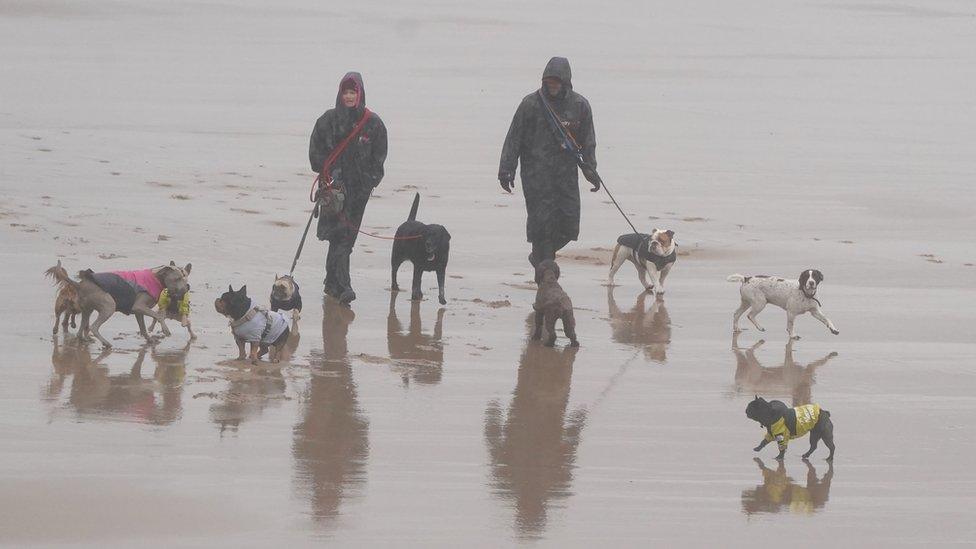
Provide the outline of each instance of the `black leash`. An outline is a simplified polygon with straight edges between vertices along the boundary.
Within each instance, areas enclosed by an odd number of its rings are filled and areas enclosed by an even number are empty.
[[[564,127],[559,118],[545,97],[543,92],[540,88],[537,93],[549,116],[550,123],[562,138],[562,147],[575,156],[578,167],[585,173],[588,171],[594,175],[613,203],[635,234],[640,234],[637,229],[623,210],[596,170],[596,169],[588,165],[583,157],[582,149],[570,132]]]
[[[319,205],[318,200],[313,207],[295,255],[289,272],[289,276],[292,276],[298,260],[305,244],[312,220],[314,218]]]

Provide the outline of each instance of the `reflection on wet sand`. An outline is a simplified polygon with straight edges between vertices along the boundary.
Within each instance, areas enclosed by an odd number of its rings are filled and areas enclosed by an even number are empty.
[[[245,361],[232,361],[234,368],[221,374],[229,380],[228,388],[219,395],[220,402],[210,406],[210,417],[213,422],[219,425],[221,434],[228,430],[235,433],[244,421],[260,416],[268,407],[280,405],[287,398],[286,393],[287,385],[281,371],[288,363],[298,347],[301,337],[297,327],[297,323],[293,323],[292,330],[281,355],[281,362],[276,364],[261,360],[257,366]]]
[[[395,305],[397,293],[392,292],[390,302],[387,330],[389,356],[394,362],[394,366],[400,372],[404,386],[408,386],[411,380],[421,384],[432,385],[441,382],[444,351],[442,339],[445,308],[438,308],[433,334],[429,335],[422,332],[421,303],[417,301],[410,301],[410,321],[408,333],[403,333],[403,327],[396,314]]]
[[[828,500],[833,473],[833,463],[828,462],[828,469],[822,478],[818,480],[816,468],[808,461],[803,461],[807,468],[807,476],[805,485],[797,484],[794,479],[788,476],[783,461],[777,461],[777,470],[767,468],[761,459],[754,458],[762,474],[763,484],[742,491],[741,500],[743,513],[750,515],[762,513],[777,513],[788,510],[793,513],[804,514],[811,514],[822,509]]]
[[[190,348],[190,341],[183,348],[174,350],[159,350],[154,343],[140,347],[133,365],[127,373],[110,375],[108,367],[99,363],[113,353],[105,349],[97,357],[92,357],[89,347],[74,337],[66,336],[62,344],[56,335],[52,355],[53,374],[46,391],[48,399],[55,400],[60,396],[67,376],[73,376],[68,402],[81,415],[86,417],[123,419],[158,425],[168,425],[178,420],[182,412],[182,397],[187,355]],[[152,378],[142,378],[142,367],[147,354],[155,364]]]
[[[583,408],[566,415],[577,348],[552,349],[530,340],[527,335],[519,366],[517,383],[505,418],[498,400],[489,403],[485,416],[484,432],[491,463],[492,482],[495,495],[514,507],[516,532],[522,538],[540,538],[546,527],[548,510],[554,500],[562,500],[572,495],[573,468],[587,414]],[[533,314],[527,320],[527,332],[532,329]]]
[[[755,355],[756,350],[765,342],[760,340],[747,349],[739,348],[736,335],[732,337],[732,348],[736,359],[735,388],[736,393],[755,394],[775,396],[791,396],[793,407],[811,403],[811,389],[814,382],[816,370],[838,355],[834,351],[820,359],[802,367],[793,360],[793,340],[786,344],[784,360],[781,366],[767,368],[763,366]]]
[[[653,302],[649,310],[646,310],[646,302],[649,296],[647,292],[640,293],[634,306],[630,311],[625,312],[620,309],[614,297],[614,288],[609,286],[607,292],[608,306],[613,340],[619,343],[630,345],[643,350],[647,359],[664,364],[667,360],[667,349],[671,339],[671,320],[664,302],[663,296],[652,297]]]
[[[311,376],[304,398],[303,417],[294,429],[293,453],[295,460],[297,491],[311,503],[311,515],[332,525],[340,513],[340,507],[343,500],[363,490],[366,480],[366,464],[369,452],[368,421],[359,405],[347,347],[347,335],[349,327],[355,316],[351,310],[326,297],[323,314],[323,352],[311,351]]]

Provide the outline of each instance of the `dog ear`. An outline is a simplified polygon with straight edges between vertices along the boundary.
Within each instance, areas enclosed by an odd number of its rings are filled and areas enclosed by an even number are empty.
[[[666,233],[669,237],[673,237],[675,233],[674,232],[673,230],[667,230]]]
[[[246,296],[246,285],[243,285],[238,291],[238,293],[244,296]]]
[[[822,274],[819,270],[813,270],[813,277],[817,282],[818,284],[822,282],[823,282],[824,278]]]
[[[174,267],[176,266],[175,261],[171,260],[169,263],[169,265]]]
[[[234,291],[231,284],[230,286],[229,284],[228,288],[228,292],[233,293],[234,293]]]
[[[187,263],[185,267],[184,266],[184,271],[185,275],[189,275],[191,271],[192,267],[192,263]]]

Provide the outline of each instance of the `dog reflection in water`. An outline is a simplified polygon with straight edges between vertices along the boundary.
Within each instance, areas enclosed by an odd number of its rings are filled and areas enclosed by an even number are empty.
[[[784,462],[780,459],[775,470],[768,468],[760,458],[754,458],[762,474],[762,484],[742,492],[741,500],[743,512],[748,515],[767,513],[777,513],[786,511],[799,514],[812,514],[822,509],[828,500],[833,473],[833,463],[828,461],[828,469],[822,478],[818,478],[817,471],[809,461],[803,461],[807,468],[806,484],[800,484],[787,474]]]
[[[400,373],[404,387],[409,386],[411,380],[422,385],[435,385],[441,381],[444,357],[443,334],[443,321],[446,309],[442,308],[438,309],[432,335],[423,333],[421,314],[421,303],[417,301],[410,301],[410,318],[408,331],[404,332],[403,326],[397,315],[395,306],[397,293],[391,294],[388,318],[387,332],[389,356],[394,363],[394,368]]]
[[[614,287],[608,287],[607,294],[609,315],[613,341],[644,350],[646,359],[663,364],[667,361],[667,350],[671,340],[671,321],[663,296],[654,297],[648,292],[641,292],[630,312],[621,310],[614,297]],[[649,310],[646,303],[649,297],[652,301]]]
[[[761,394],[779,397],[788,395],[792,397],[792,406],[799,406],[811,403],[812,386],[815,382],[815,372],[839,354],[834,351],[817,360],[802,366],[794,360],[792,339],[785,345],[785,356],[782,364],[774,367],[764,367],[754,353],[764,344],[764,340],[760,340],[748,348],[739,348],[737,335],[732,338],[732,348],[736,361],[736,369],[734,377],[735,387],[735,394]]]
[[[173,424],[182,415],[182,396],[189,342],[183,348],[162,350],[155,344],[142,346],[136,353],[136,360],[127,372],[114,374],[101,362],[110,356],[117,358],[125,355],[117,352],[111,356],[108,349],[103,349],[101,354],[92,357],[88,345],[73,336],[60,344],[56,336],[52,356],[53,376],[47,387],[47,398],[53,401],[59,399],[65,380],[73,375],[68,400],[79,415],[108,419],[123,419],[157,425]],[[142,366],[148,355],[156,366],[151,377],[143,377]]]
[[[549,507],[572,494],[573,473],[577,450],[586,418],[586,409],[568,410],[573,366],[578,349],[570,346],[560,350],[546,347],[540,342],[528,340],[520,360],[517,382],[506,414],[497,400],[490,402],[485,413],[484,433],[491,464],[492,487],[495,495],[514,506],[517,535],[523,539],[542,538],[546,527]],[[527,320],[527,329],[532,329],[534,313]]]

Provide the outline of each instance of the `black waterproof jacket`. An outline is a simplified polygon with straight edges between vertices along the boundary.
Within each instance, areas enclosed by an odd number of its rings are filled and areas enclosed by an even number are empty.
[[[521,181],[527,209],[527,240],[531,242],[576,240],[579,234],[580,202],[578,167],[574,154],[561,147],[562,140],[550,123],[543,102],[536,91],[523,98],[514,116],[502,150],[498,179],[512,179],[521,160]],[[546,67],[542,78],[555,77],[562,81],[563,89],[559,97],[546,96],[548,102],[582,149],[584,160],[596,170],[595,148],[596,144],[591,108],[586,98],[572,90],[571,68],[567,59],[553,56]]]
[[[379,116],[373,112],[362,130],[339,157],[330,171],[335,182],[342,187],[345,193],[345,202],[341,220],[337,215],[320,215],[316,234],[320,240],[341,240],[351,245],[355,242],[357,231],[349,225],[359,228],[371,192],[380,182],[384,175],[384,164],[387,154],[387,131]],[[319,174],[331,152],[353,129],[362,116],[366,108],[366,94],[361,75],[356,72],[349,72],[342,78],[336,98],[335,108],[325,112],[316,122],[311,135],[309,147],[309,158],[312,170]],[[343,83],[353,81],[359,90],[359,104],[351,108],[345,107],[341,101]]]

